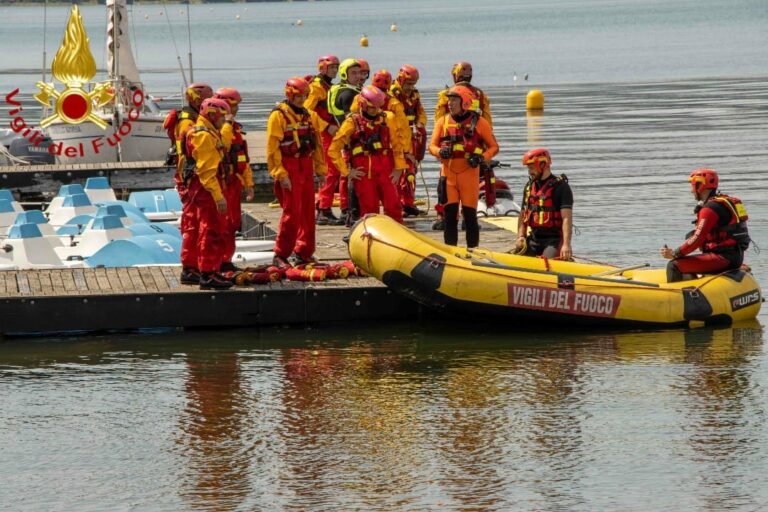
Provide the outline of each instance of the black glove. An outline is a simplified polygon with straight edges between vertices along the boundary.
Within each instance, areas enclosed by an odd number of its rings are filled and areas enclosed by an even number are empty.
[[[439,155],[441,159],[449,159],[451,156],[452,152],[451,148],[447,146],[442,146],[439,151]]]
[[[469,165],[473,168],[477,168],[484,160],[482,156],[477,154],[471,154],[467,159]]]

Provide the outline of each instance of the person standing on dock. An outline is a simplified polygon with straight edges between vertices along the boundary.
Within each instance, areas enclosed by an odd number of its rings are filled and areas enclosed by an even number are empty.
[[[691,191],[697,202],[695,229],[681,245],[674,250],[666,245],[660,251],[662,257],[672,260],[667,264],[667,281],[674,282],[696,278],[695,274],[714,274],[740,268],[743,262],[744,253],[751,243],[747,227],[748,216],[745,208],[739,198],[723,194],[718,190],[719,178],[714,169],[695,169],[690,175]],[[701,254],[689,255],[697,249],[701,249]]]
[[[349,57],[341,62],[338,73],[340,78],[340,82],[331,86],[329,90],[327,103],[329,112],[332,116],[337,127],[341,126],[351,109],[354,99],[360,93],[360,85],[362,77],[359,62]],[[320,188],[318,195],[318,206],[317,225],[343,225],[345,220],[336,218],[332,211],[333,199],[338,187],[339,195],[339,202],[343,217],[347,215],[350,207],[349,203],[348,184],[346,179],[342,179],[333,159],[329,158],[330,166],[325,185]]]
[[[534,148],[524,154],[522,162],[528,168],[529,180],[525,187],[518,225],[518,235],[513,252],[531,256],[543,256],[547,258],[557,258],[567,261],[572,259],[572,247],[571,249],[573,195],[565,174],[557,177],[551,173],[551,156],[546,148]]]
[[[203,101],[195,126],[184,135],[185,165],[182,177],[188,198],[185,208],[188,221],[183,228],[181,255],[182,271],[181,282],[187,284],[194,283],[196,276],[201,289],[228,289],[233,283],[219,275],[224,249],[224,238],[228,230],[227,203],[224,196],[225,180],[225,149],[220,132],[230,112],[228,101],[210,98]]]
[[[419,77],[418,69],[412,65],[406,64],[400,68],[396,81],[391,85],[390,93],[402,103],[408,126],[408,133],[411,140],[411,147],[412,159],[407,158],[408,168],[398,184],[398,189],[403,210],[404,217],[418,216],[424,213],[415,206],[416,175],[421,162],[425,155],[427,139],[426,125],[427,119],[426,113],[421,102],[419,91],[415,87]]]
[[[271,113],[267,122],[267,168],[274,181],[275,194],[283,210],[274,249],[274,264],[281,268],[291,267],[289,259],[298,264],[312,262],[316,246],[314,176],[320,176],[322,184],[328,171],[325,161],[321,138],[326,123],[314,112],[303,107],[309,93],[309,85],[302,77],[292,77],[285,84],[285,99]]]
[[[490,104],[487,96],[483,90],[471,84],[472,77],[473,73],[472,66],[469,62],[461,61],[455,64],[452,68],[451,73],[454,86],[462,86],[468,89],[472,94],[475,100],[473,104],[472,109],[480,114],[489,124],[492,129],[493,125],[490,109]],[[435,124],[447,114],[449,109],[448,104],[448,92],[451,90],[447,87],[438,93],[438,97],[435,108],[435,114],[434,118]],[[433,230],[443,230],[445,224],[443,218],[443,212],[444,206],[439,200],[435,206],[438,217],[432,226]],[[441,190],[445,185],[445,181],[441,179],[438,183],[438,198],[442,196]]]
[[[351,113],[342,124],[329,149],[329,154],[342,175],[354,182],[354,188],[360,204],[360,215],[379,212],[380,202],[383,206],[385,214],[402,224],[402,210],[395,185],[406,166],[401,141],[398,135],[398,127],[393,114],[382,110],[388,95],[374,86],[365,86],[357,97],[359,112]],[[349,157],[349,166],[341,153],[345,148]]]
[[[202,102],[207,99],[213,97],[213,90],[208,84],[202,83],[193,83],[188,86],[185,92],[185,98],[188,104],[179,111],[174,109],[170,111],[165,120],[163,126],[172,137],[177,159],[176,158],[177,172],[174,178],[178,188],[182,181],[182,174],[184,166],[183,159],[184,148],[182,145],[182,140],[186,133],[195,126],[199,113]]]
[[[247,202],[254,198],[254,184],[247,144],[245,140],[242,125],[235,120],[239,105],[242,100],[238,90],[231,88],[219,88],[213,97],[225,101],[229,104],[231,113],[222,128],[221,133],[225,148],[227,172],[225,177],[226,183],[224,193],[228,209],[229,230],[225,239],[225,246],[221,269],[222,273],[237,270],[231,260],[234,255],[236,234],[241,230],[241,201],[244,190]]]
[[[437,121],[430,141],[429,152],[441,161],[441,179],[444,183],[444,192],[440,202],[444,205],[444,240],[446,244],[455,246],[458,242],[458,223],[459,205],[466,224],[466,240],[468,249],[479,246],[479,227],[477,217],[477,206],[479,197],[480,171],[480,163],[487,162],[498,153],[499,149],[490,123],[475,110],[476,100],[471,91],[465,86],[455,86],[447,92],[449,112]]]

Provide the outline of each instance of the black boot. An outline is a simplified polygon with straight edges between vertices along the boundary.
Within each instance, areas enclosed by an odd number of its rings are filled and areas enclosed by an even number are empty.
[[[216,273],[201,273],[199,285],[201,290],[207,290],[211,289],[218,290],[223,290],[231,288],[233,285],[232,281],[226,279],[222,276]]]
[[[183,268],[181,272],[180,281],[181,284],[190,285],[195,285],[199,284],[200,280],[200,273],[197,269],[189,268]]]

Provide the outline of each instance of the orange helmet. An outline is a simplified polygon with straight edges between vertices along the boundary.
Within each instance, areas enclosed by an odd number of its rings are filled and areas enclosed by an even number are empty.
[[[719,178],[717,174],[714,170],[706,168],[701,168],[692,171],[689,177],[689,181],[691,184],[692,191],[698,193],[702,190],[717,190],[719,183]]]
[[[459,97],[461,100],[461,106],[464,111],[477,109],[477,99],[473,92],[468,87],[462,86],[455,86],[450,88],[446,95],[448,98],[453,97]]]
[[[373,76],[372,80],[372,84],[378,88],[383,91],[388,91],[392,83],[392,77],[389,71],[385,69],[379,69]]]
[[[237,106],[242,100],[241,96],[237,90],[233,88],[228,88],[224,87],[226,88],[221,88],[216,91],[213,97],[217,99],[223,99],[229,103],[230,107]]]
[[[470,82],[472,78],[472,65],[468,62],[460,61],[455,64],[452,69],[452,74],[454,82],[455,83],[462,81]]]
[[[387,95],[381,90],[374,86],[364,86],[357,97],[358,104],[361,110],[365,109],[369,106],[373,106],[379,108],[383,106],[386,101]]]
[[[339,59],[335,55],[329,54],[330,55],[321,56],[318,60],[317,66],[318,70],[321,74],[327,74],[328,67],[332,65],[339,65],[340,63]]]
[[[365,77],[367,78],[370,74],[370,67],[367,61],[363,59],[357,59],[357,61],[360,67],[361,71],[365,73]]]
[[[202,101],[200,109],[200,114],[205,117],[215,125],[222,118],[231,113],[230,107],[228,102],[222,99],[212,98],[208,98]]]
[[[309,91],[309,84],[304,78],[300,77],[292,77],[286,82],[285,89],[285,95],[288,100],[291,101],[297,96],[306,96]]]
[[[548,150],[544,148],[535,148],[530,150],[525,153],[522,159],[522,163],[525,167],[530,164],[537,163],[545,162],[547,166],[551,165],[552,160],[550,154]]]
[[[210,86],[204,83],[192,83],[186,89],[185,93],[188,104],[199,107],[203,100],[213,97],[213,92]]]
[[[419,73],[416,67],[408,64],[404,64],[400,69],[397,77],[397,81],[402,85],[405,81],[416,82],[419,80]]]

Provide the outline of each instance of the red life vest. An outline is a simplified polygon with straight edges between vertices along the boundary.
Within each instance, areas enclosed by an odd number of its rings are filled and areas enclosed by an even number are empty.
[[[168,114],[164,120],[163,127],[166,131],[167,135],[174,147],[177,140],[177,127],[180,121],[184,119],[190,119],[193,124],[197,122],[198,112],[187,105],[186,107],[182,108],[180,114],[176,109],[172,109]]]
[[[554,192],[558,186],[568,181],[565,175],[558,177],[552,175],[542,183],[530,179],[525,188],[522,206],[523,210],[522,214],[524,223],[533,229],[547,229],[558,230],[562,228],[563,221],[561,211],[555,207],[554,200]]]
[[[316,143],[316,134],[312,126],[310,113],[305,109],[301,108],[298,112],[292,107],[285,102],[279,104],[275,110],[279,112],[284,117],[286,124],[284,131],[284,136],[280,144],[280,151],[283,158],[296,158],[309,157],[315,149]]]
[[[461,159],[473,154],[478,155],[482,155],[484,151],[484,146],[482,140],[477,132],[476,127],[479,118],[478,114],[474,113],[459,123],[450,114],[446,114],[443,125],[443,133],[440,140],[441,146],[446,146],[450,147],[452,152],[450,158],[455,159]]]
[[[318,100],[314,110],[317,115],[327,123],[335,123],[335,119],[330,113],[328,109],[328,92],[332,84],[326,80],[323,75],[316,75],[312,80],[313,82],[321,85],[325,93],[325,97],[321,100]]]
[[[717,227],[709,232],[706,236],[702,248],[702,252],[717,252],[731,250],[738,246],[741,250],[746,250],[750,242],[747,226],[748,215],[740,198],[719,194],[709,198],[703,208],[709,208],[718,213],[719,222]]]
[[[372,119],[367,118],[363,113],[355,113],[350,116],[354,124],[355,128],[349,143],[349,152],[351,160],[351,164],[356,167],[360,167],[367,166],[369,157],[374,156],[392,156],[392,150],[391,139],[388,127],[386,123],[386,114],[382,111]]]
[[[233,137],[229,152],[226,156],[227,162],[231,172],[235,174],[243,174],[248,167],[249,159],[247,144],[243,136],[242,127],[241,123],[233,122]]]

